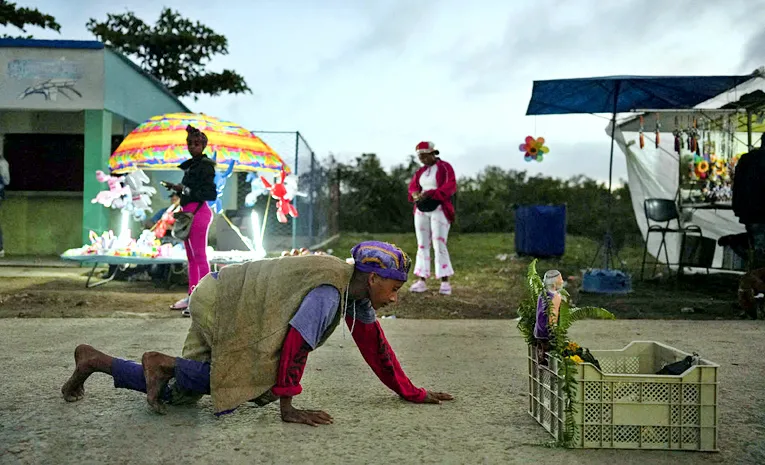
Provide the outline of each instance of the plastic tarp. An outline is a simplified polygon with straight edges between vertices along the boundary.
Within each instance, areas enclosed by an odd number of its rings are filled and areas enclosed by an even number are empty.
[[[656,148],[650,122],[651,114],[646,115],[647,123],[645,127],[646,145],[642,150],[638,146],[637,117],[633,117],[622,123],[617,123],[617,129],[614,134],[615,142],[625,155],[630,192],[637,222],[644,238],[648,225],[645,217],[643,203],[646,198],[661,198],[672,199],[676,198],[679,179],[679,159],[674,150],[674,138],[672,134],[674,117],[678,115],[682,121],[687,117],[699,116],[699,110],[707,117],[719,116],[725,113],[715,111],[752,93],[765,90],[765,79],[761,74],[698,105],[693,112],[668,112],[660,116],[663,122],[659,148]],[[700,226],[705,237],[716,239],[726,235],[744,233],[745,229],[731,210],[692,210],[682,212],[684,222]],[[676,263],[679,256],[681,243],[679,234],[667,234],[667,242],[670,261]],[[740,130],[735,135],[737,146],[735,153],[743,153],[747,151],[747,133]],[[660,243],[660,234],[652,234],[648,243],[648,253],[656,257]],[[762,121],[754,121],[754,132],[752,139],[755,146],[761,144],[762,132],[765,128]],[[717,246],[713,266],[720,266],[722,262],[722,248]],[[610,123],[605,129],[607,136],[612,136]],[[658,261],[665,262],[663,252]]]
[[[516,221],[515,230],[515,249],[518,254],[539,257],[556,257],[563,256],[565,252],[566,226],[566,205],[525,205],[518,206],[515,212]]]
[[[710,100],[731,89],[751,79],[753,75],[736,75],[729,76],[616,76],[534,81],[531,99],[526,114],[531,115],[589,113],[622,113],[645,109],[659,110],[664,109],[690,109],[703,102]],[[614,97],[618,90],[618,97],[615,108]]]
[[[676,199],[679,179],[679,166],[678,157],[674,150],[674,139],[671,133],[661,133],[660,144],[658,150],[653,142],[646,141],[645,149],[640,149],[636,141],[638,137],[638,132],[623,132],[617,127],[614,136],[615,142],[625,155],[630,193],[637,223],[644,238],[648,225],[644,212],[644,199],[651,198]],[[685,218],[685,223],[699,225],[704,236],[712,238],[716,240],[723,236],[745,232],[744,227],[730,210],[694,210],[689,218]],[[681,245],[681,238],[679,234],[666,234],[667,246],[670,263],[677,263]],[[648,253],[655,257],[660,246],[661,234],[652,233],[648,243]],[[718,246],[712,266],[719,267],[722,263],[722,248]],[[737,139],[746,141],[746,133],[737,133]],[[740,144],[739,152],[747,150],[745,144]],[[610,138],[611,129],[609,124],[605,130]],[[663,252],[658,260],[663,263],[665,260]],[[678,227],[677,222],[673,222],[669,226]],[[654,134],[648,133],[651,138]]]

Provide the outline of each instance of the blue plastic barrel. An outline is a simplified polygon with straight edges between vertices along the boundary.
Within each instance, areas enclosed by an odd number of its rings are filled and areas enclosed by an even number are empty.
[[[566,235],[566,205],[522,205],[516,207],[515,236],[515,248],[518,255],[532,256],[538,258],[564,256]]]

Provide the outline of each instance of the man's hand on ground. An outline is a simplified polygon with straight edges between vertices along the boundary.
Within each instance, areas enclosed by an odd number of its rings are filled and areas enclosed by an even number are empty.
[[[324,424],[333,424],[333,419],[327,412],[316,410],[303,410],[297,409],[292,406],[292,397],[285,397],[280,398],[281,419],[285,422],[297,423],[317,426]]]
[[[333,424],[333,418],[326,412],[318,410],[303,410],[292,408],[288,409],[282,409],[281,413],[281,417],[284,422],[299,423],[314,426]]]
[[[453,396],[447,393],[439,392],[427,391],[427,395],[423,403],[441,404],[443,400],[444,401],[449,401],[454,399]]]

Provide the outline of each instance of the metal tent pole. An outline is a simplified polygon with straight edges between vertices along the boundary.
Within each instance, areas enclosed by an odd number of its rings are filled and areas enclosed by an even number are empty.
[[[611,121],[611,139],[609,169],[608,194],[607,205],[607,230],[604,236],[603,241],[599,246],[593,261],[594,262],[600,254],[601,249],[604,251],[604,269],[610,269],[614,258],[618,259],[613,242],[612,231],[612,186],[613,166],[616,122],[617,106],[621,83],[619,80],[615,84],[612,118]]]

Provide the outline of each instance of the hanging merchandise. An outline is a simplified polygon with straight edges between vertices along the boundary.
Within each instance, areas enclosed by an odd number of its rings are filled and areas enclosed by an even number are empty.
[[[695,162],[695,168],[696,176],[700,179],[706,179],[708,174],[709,168],[709,163],[702,158]]]
[[[138,169],[125,176],[123,181],[129,189],[131,193],[131,199],[124,208],[131,212],[134,219],[139,222],[143,222],[146,219],[147,213],[151,213],[151,206],[152,202],[151,198],[158,190],[148,185],[150,179],[142,170]]]
[[[91,200],[91,203],[99,203],[108,208],[120,209],[125,206],[126,201],[131,195],[130,188],[122,184],[122,177],[117,177],[108,175],[98,169],[96,172],[96,179],[100,182],[106,182],[109,187],[109,191],[100,191],[95,198]]]
[[[656,117],[655,138],[655,146],[658,150],[660,143],[660,132],[661,126],[660,117],[659,113],[656,113]]]
[[[286,172],[282,171],[280,177],[280,181],[273,184],[269,183],[265,178],[261,176],[261,180],[266,189],[268,190],[273,198],[277,200],[277,218],[280,223],[287,223],[287,215],[297,218],[298,214],[297,210],[291,202],[297,192],[297,176],[291,175],[288,180]]]
[[[673,131],[674,141],[674,149],[677,154],[680,155],[684,147],[683,138],[682,136],[683,132],[680,128],[680,124],[679,117],[676,115],[674,119],[675,127]]]
[[[216,200],[207,202],[209,207],[217,214],[223,213],[222,198],[223,192],[228,178],[232,175],[237,160],[231,159],[229,163],[227,170],[222,172],[216,171],[214,179],[214,182],[216,186],[216,194],[217,192]],[[217,152],[213,159],[217,161]]]
[[[688,146],[689,152],[699,154],[698,149],[698,138],[697,121],[694,117],[692,125],[689,129],[688,133],[689,135]]]
[[[738,157],[735,153],[736,149],[735,132],[737,127],[736,120],[727,115],[714,119],[709,119],[706,115],[703,121],[690,117],[687,123],[688,145],[689,152],[682,156],[681,161],[689,167],[682,173],[683,181],[682,190],[685,201],[711,203],[730,202],[732,198],[732,182]]]
[[[246,195],[245,200],[245,206],[249,207],[253,207],[257,202],[257,198],[268,193],[268,189],[264,187],[262,182],[258,176],[254,173],[247,173],[246,177],[245,182],[250,183],[251,188],[251,192]]]
[[[545,140],[543,137],[535,138],[531,136],[527,136],[524,143],[519,145],[519,150],[524,153],[524,160],[528,162],[535,160],[541,163],[544,154],[549,153],[549,148],[543,144],[545,144]]]
[[[708,130],[707,127],[706,122],[700,124],[700,148],[702,157],[706,160],[710,162],[709,156],[710,154],[709,149],[709,145],[707,141]]]
[[[644,130],[644,117],[641,115],[639,118],[640,123],[639,134],[639,145],[640,149],[643,149],[645,145]]]

